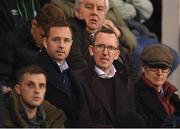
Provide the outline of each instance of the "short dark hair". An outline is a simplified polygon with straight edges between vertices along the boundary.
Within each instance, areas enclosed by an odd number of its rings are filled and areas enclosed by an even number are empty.
[[[49,35],[49,34],[51,27],[67,27],[71,30],[70,31],[72,35],[72,30],[67,21],[62,21],[61,18],[57,18],[57,19],[53,21],[50,23],[49,24],[49,25],[44,28],[45,36],[46,37],[50,36]]]
[[[57,21],[57,20],[62,22],[66,21],[65,15],[62,9],[57,6],[56,4],[52,3],[49,3],[45,4],[41,10],[39,12],[35,18],[36,22],[37,20],[37,25],[41,27],[42,27],[43,30],[47,30],[45,29],[53,23],[53,22]]]
[[[92,43],[93,45],[95,41],[97,36],[100,32],[110,34],[114,34],[115,35],[117,39],[117,42],[118,48],[120,44],[119,43],[118,37],[114,31],[108,28],[104,27],[103,27],[95,33],[94,37],[93,41],[94,40]]]
[[[24,67],[18,70],[16,74],[16,83],[19,84],[20,84],[23,79],[23,76],[28,73],[31,74],[43,74],[47,80],[47,76],[46,73],[40,66],[34,65],[30,65],[25,67]]]

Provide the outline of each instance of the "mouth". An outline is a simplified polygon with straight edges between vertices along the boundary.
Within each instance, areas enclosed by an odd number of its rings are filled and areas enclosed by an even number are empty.
[[[64,54],[66,52],[62,51],[56,51],[56,53],[60,54]]]
[[[42,98],[40,97],[33,97],[33,100],[38,101]]]
[[[105,58],[100,58],[101,61],[109,61],[109,59]]]
[[[163,79],[159,78],[155,78],[156,81],[161,81]]]
[[[95,19],[90,19],[90,23],[93,24],[97,23],[98,21]]]

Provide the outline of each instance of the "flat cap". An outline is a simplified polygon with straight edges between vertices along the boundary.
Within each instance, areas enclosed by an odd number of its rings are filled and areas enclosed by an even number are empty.
[[[141,54],[141,58],[140,56],[142,62],[145,64],[150,65],[157,64],[161,64],[165,65],[169,67],[172,66],[173,60],[173,54],[171,48],[168,47],[168,46],[161,44],[152,44],[154,45],[150,45],[144,48]]]

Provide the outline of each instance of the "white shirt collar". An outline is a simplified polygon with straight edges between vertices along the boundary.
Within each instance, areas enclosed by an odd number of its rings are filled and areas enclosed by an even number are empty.
[[[56,61],[56,63],[57,63],[60,70],[62,72],[67,69],[69,68],[69,67],[66,61],[62,64]]]
[[[105,79],[114,77],[114,76],[116,72],[116,70],[113,64],[110,71],[108,74],[103,71],[96,66],[95,67],[95,71],[100,78],[104,78]]]

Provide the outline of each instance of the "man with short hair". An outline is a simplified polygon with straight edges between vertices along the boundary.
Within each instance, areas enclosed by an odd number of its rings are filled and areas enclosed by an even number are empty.
[[[76,127],[75,123],[78,119],[80,110],[83,102],[83,95],[80,82],[78,81],[72,72],[71,68],[70,68],[65,59],[66,59],[68,55],[72,45],[73,40],[72,39],[72,34],[71,29],[67,23],[57,19],[53,21],[52,21],[50,26],[45,30],[45,36],[43,39],[45,50],[40,53],[38,60],[39,65],[47,72],[48,80],[47,84],[47,88],[46,99],[58,108],[59,108],[63,109],[66,114],[67,118],[67,120],[65,126],[68,127]]]
[[[89,46],[89,51],[91,56],[93,57],[95,64],[93,68],[93,72],[91,76],[89,77],[89,81],[88,86],[84,87],[85,97],[86,102],[83,107],[82,110],[82,115],[80,121],[85,122],[83,123],[85,127],[114,127],[114,124],[118,117],[119,116],[124,112],[130,111],[134,111],[134,105],[133,86],[130,77],[123,73],[118,72],[114,66],[113,64],[114,60],[117,60],[120,54],[118,38],[112,30],[104,28],[100,30],[99,30],[95,36],[95,41],[90,45]]]
[[[26,67],[19,70],[17,74],[17,83],[14,90],[10,92],[9,98],[7,102],[7,106],[5,114],[4,123],[4,127],[15,128],[43,128],[41,127],[48,128],[60,128],[64,127],[64,123],[66,119],[63,111],[59,109],[52,105],[44,99],[45,94],[46,90],[46,75],[44,71],[38,66],[33,65]]]

